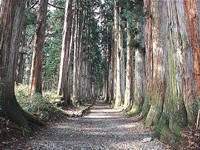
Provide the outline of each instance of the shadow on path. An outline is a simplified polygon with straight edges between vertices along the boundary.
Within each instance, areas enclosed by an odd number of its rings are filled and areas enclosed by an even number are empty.
[[[142,122],[134,122],[135,118],[126,118],[123,114],[122,109],[116,110],[112,109],[102,101],[97,101],[95,105],[91,108],[88,114],[82,118],[71,118],[64,123],[60,123],[45,130],[41,135],[34,138],[30,140],[25,143],[22,143],[17,146],[17,149],[21,149],[48,150],[108,150],[133,150],[164,150],[166,149],[163,144],[153,137],[153,133],[149,129],[144,126]],[[144,143],[144,139],[151,137],[151,141],[145,142]]]

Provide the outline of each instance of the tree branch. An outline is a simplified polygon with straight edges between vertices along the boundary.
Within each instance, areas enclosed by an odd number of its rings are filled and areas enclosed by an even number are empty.
[[[35,7],[35,5],[37,5],[39,1],[37,1],[29,8],[31,9]]]
[[[49,3],[47,4],[55,8],[60,9],[65,9],[65,8],[53,5],[54,4]]]

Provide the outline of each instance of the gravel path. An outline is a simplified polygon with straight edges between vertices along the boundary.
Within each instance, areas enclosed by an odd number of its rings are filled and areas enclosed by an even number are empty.
[[[47,128],[41,135],[37,136],[32,139],[18,145],[14,148],[9,149],[27,150],[25,149],[32,150],[76,150],[108,150],[164,150],[166,149],[163,144],[153,137],[153,133],[149,129],[145,128],[142,122],[136,122],[136,118],[126,118],[120,110],[114,110],[110,108],[106,105],[99,101],[91,109],[89,113],[85,117],[81,118],[71,118],[63,123],[57,124],[54,126]]]

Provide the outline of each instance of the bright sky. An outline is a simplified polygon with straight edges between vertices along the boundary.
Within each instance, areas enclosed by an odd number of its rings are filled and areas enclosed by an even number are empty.
[[[102,3],[106,2],[104,1],[106,0],[101,0]]]

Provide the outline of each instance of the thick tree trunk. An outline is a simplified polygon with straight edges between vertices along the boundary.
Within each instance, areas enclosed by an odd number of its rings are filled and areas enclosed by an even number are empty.
[[[16,57],[16,54],[19,48],[19,36],[21,31],[21,27],[24,13],[26,0],[3,0],[2,3],[2,7],[0,11],[0,106],[3,113],[11,120],[25,129],[29,129],[28,122],[29,121],[40,124],[40,122],[35,118],[26,112],[24,112],[18,103],[15,96],[14,85],[15,76],[16,70],[16,65],[15,61]]]
[[[141,115],[143,119],[144,118],[147,116],[150,106],[152,90],[151,85],[152,85],[153,67],[153,55],[152,51],[153,47],[152,36],[152,27],[151,6],[151,2],[148,0],[144,0],[144,9],[146,14],[148,12],[147,20],[146,18],[145,23],[145,33],[144,37],[145,43],[145,50],[146,48],[145,54],[146,52],[145,59],[145,95],[144,102]]]
[[[199,16],[198,8],[198,4],[195,0],[191,2],[183,0],[175,1],[165,1],[160,0],[152,2],[145,0],[145,6],[149,11],[149,15],[146,21],[146,27],[145,29],[146,33],[145,37],[146,43],[146,85],[145,102],[143,106],[143,118],[148,113],[146,120],[146,125],[156,125],[160,124],[161,134],[165,135],[169,128],[172,132],[179,136],[180,134],[180,127],[183,127],[187,122],[191,123],[195,123],[197,115],[197,99],[199,96],[198,92],[199,90],[198,86],[199,78],[197,75],[200,66],[199,59],[200,54],[199,47],[199,32],[198,19],[193,16]],[[148,106],[150,106],[150,110],[148,111]]]
[[[145,94],[145,84],[144,80],[145,76],[145,50],[144,37],[143,30],[144,32],[144,27],[142,23],[143,22],[139,22],[135,25],[137,25],[137,35],[135,35],[135,41],[141,40],[137,43],[134,46],[135,52],[134,50],[135,57],[134,55],[135,60],[134,64],[135,68],[134,83],[134,100],[132,108],[130,112],[129,111],[129,115],[133,115],[137,114],[141,112],[144,100]]]
[[[47,13],[48,0],[40,0],[39,3],[39,10],[37,18],[36,32],[35,37],[35,42],[34,46],[35,46],[32,59],[31,76],[30,78],[29,89],[30,94],[32,95],[36,93],[38,93],[42,94],[42,82],[41,80],[42,76],[41,72],[42,64],[41,55],[42,57],[42,52],[45,36],[45,29]]]
[[[164,53],[162,37],[161,38],[162,32],[161,30],[162,28],[163,15],[161,12],[164,4],[162,1],[156,1],[158,2],[153,2],[151,6],[152,16],[154,20],[152,30],[153,50],[153,74],[152,79],[153,77],[152,88],[152,98],[151,107],[148,114],[146,121],[146,125],[150,125],[158,123],[163,107],[163,102],[165,97],[166,85],[166,73],[164,63],[165,58]]]
[[[142,111],[141,110],[143,105],[144,99],[144,87],[145,89],[144,84],[144,64],[145,60],[144,57],[144,53],[141,48],[136,48],[135,51],[135,72],[134,89],[134,101],[131,112],[130,112],[132,115],[137,114]]]
[[[193,0],[189,1],[183,0],[183,8],[184,8],[186,24],[185,25],[187,29],[188,42],[190,47],[190,52],[188,48],[188,54],[191,54],[193,58],[193,64],[187,57],[186,59],[188,63],[186,65],[187,69],[187,73],[190,73],[189,78],[191,79],[185,79],[186,84],[185,89],[186,93],[184,97],[184,101],[187,113],[187,117],[189,122],[192,123],[196,120],[197,114],[197,99],[200,99],[200,2],[197,0]],[[193,69],[193,73],[192,75],[190,71],[190,67],[194,68]],[[184,35],[184,31],[183,34],[183,40],[185,40]],[[188,92],[188,90],[191,90],[192,88],[192,92]]]

